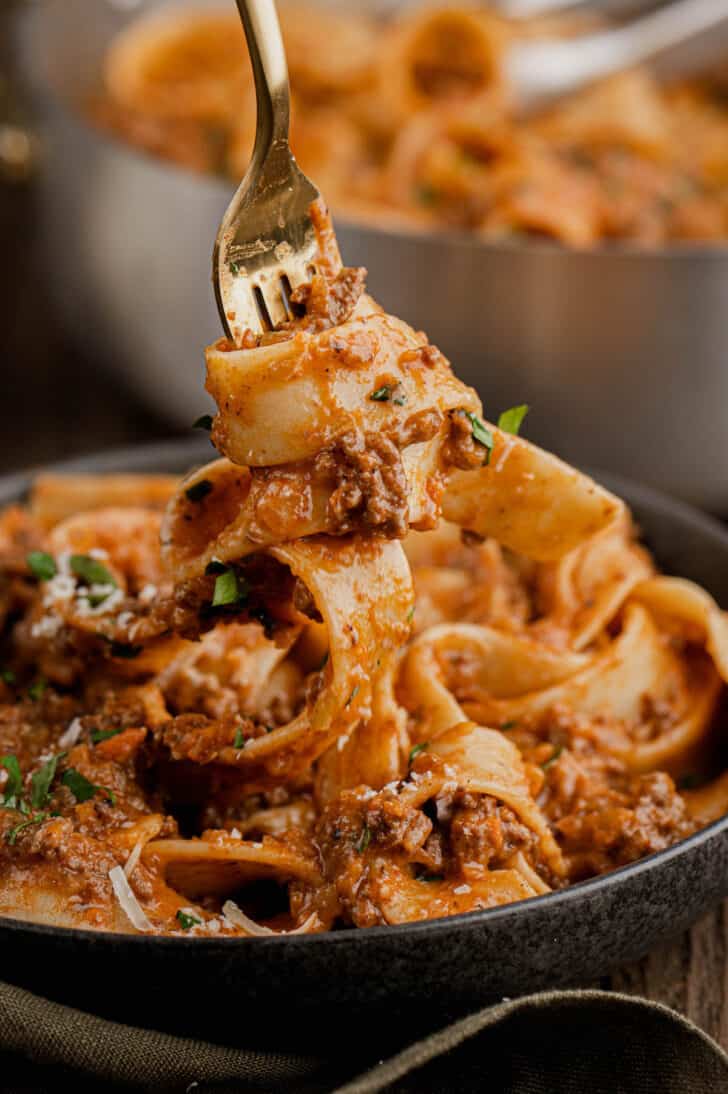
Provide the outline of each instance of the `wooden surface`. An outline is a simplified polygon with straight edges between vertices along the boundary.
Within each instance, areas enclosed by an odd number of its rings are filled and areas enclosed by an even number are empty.
[[[657,949],[640,962],[627,966],[606,979],[601,986],[652,999],[683,1013],[728,1050],[728,901],[705,915],[689,932]]]
[[[145,408],[127,388],[104,373],[102,361],[85,361],[76,353],[71,340],[47,310],[45,287],[50,276],[63,276],[61,271],[48,270],[43,262],[42,244],[33,231],[33,187],[0,186],[0,243],[4,255],[0,275],[0,328],[3,332],[2,368],[2,423],[0,427],[0,472],[80,453],[172,435],[169,425]],[[600,986],[649,997],[684,1013],[728,1049],[728,903],[705,916],[686,936],[661,947],[642,961],[604,979]]]

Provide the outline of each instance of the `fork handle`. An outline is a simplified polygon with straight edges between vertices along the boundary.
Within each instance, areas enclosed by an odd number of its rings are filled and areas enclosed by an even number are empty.
[[[287,65],[281,31],[274,0],[236,0],[245,32],[251,59],[256,92],[257,112],[257,124],[252,163],[259,166],[276,150],[287,151],[289,142],[290,110],[290,95]]]

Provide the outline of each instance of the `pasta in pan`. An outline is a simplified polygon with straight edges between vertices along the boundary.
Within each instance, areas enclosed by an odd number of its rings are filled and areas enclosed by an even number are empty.
[[[364,271],[342,268],[326,219],[317,209],[322,260],[291,324],[271,335],[242,331],[236,345],[223,339],[207,350],[208,386],[219,406],[210,433],[220,456],[179,482],[160,476],[39,476],[26,507],[9,507],[0,518],[0,913],[45,923],[139,933],[245,937],[397,924],[472,911],[539,896],[666,848],[728,809],[728,786],[715,745],[728,670],[728,622],[709,594],[687,581],[658,575],[620,500],[518,435],[525,408],[513,408],[488,424],[479,402],[426,337],[385,312],[364,293]]]
[[[632,71],[583,90],[535,119],[516,116],[504,75],[504,52],[515,36],[575,34],[575,18],[511,23],[479,6],[427,6],[386,23],[305,4],[288,3],[281,12],[290,66],[293,97],[293,147],[305,171],[319,182],[338,213],[387,225],[467,230],[483,238],[545,237],[572,247],[590,247],[604,240],[627,239],[651,246],[673,240],[724,240],[728,234],[728,123],[725,80],[720,75],[662,88],[647,71]],[[240,178],[248,163],[255,127],[255,99],[241,27],[232,13],[186,10],[151,15],[135,22],[112,44],[106,63],[104,92],[91,103],[90,116],[136,146],[198,170]]]

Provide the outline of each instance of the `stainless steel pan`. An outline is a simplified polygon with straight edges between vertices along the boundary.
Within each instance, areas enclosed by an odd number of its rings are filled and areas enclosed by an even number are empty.
[[[575,462],[596,464],[657,485],[713,509],[728,512],[728,248],[681,247],[652,252],[624,246],[578,254],[544,243],[491,244],[466,238],[385,231],[341,222],[338,227],[345,260],[369,267],[371,291],[390,309],[424,330],[450,356],[459,374],[480,390],[489,415],[518,401],[532,404],[527,435]],[[123,371],[149,400],[180,424],[187,424],[203,410],[201,348],[220,332],[209,279],[211,242],[233,186],[184,172],[107,139],[84,123],[75,107],[98,78],[101,58],[111,37],[141,9],[157,6],[152,0],[44,0],[27,14],[22,42],[40,97],[45,150],[42,190],[45,229],[58,300],[74,330],[84,337],[101,362]]]

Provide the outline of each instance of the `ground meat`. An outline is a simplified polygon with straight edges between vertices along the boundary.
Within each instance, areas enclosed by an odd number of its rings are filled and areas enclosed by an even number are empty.
[[[575,881],[607,871],[668,847],[691,833],[696,824],[689,818],[684,801],[676,791],[673,781],[666,773],[656,772],[631,778],[621,793],[614,790],[577,802],[574,811],[563,817],[556,823],[556,833],[569,865],[570,880]]]
[[[340,436],[317,456],[315,462],[315,472],[331,480],[332,492],[328,505],[330,518],[339,533],[361,530],[374,530],[391,537],[403,537],[408,529],[408,486],[399,451],[394,442],[383,435],[350,430]]]
[[[248,739],[265,735],[266,729],[252,720],[235,718],[219,720],[212,720],[202,715],[194,714],[182,714],[161,725],[155,738],[166,747],[174,760],[189,760],[199,764],[211,763],[217,760],[222,749],[233,748],[238,732],[242,735],[243,743]]]
[[[464,873],[475,864],[488,868],[503,868],[512,855],[519,850],[524,851],[529,859],[533,857],[536,841],[532,832],[523,824],[512,810],[490,796],[466,794],[459,794],[453,805],[453,814],[449,829],[449,846],[458,870]]]
[[[352,314],[364,290],[367,272],[364,268],[348,268],[344,267],[331,282],[321,275],[315,275],[311,283],[301,286],[290,295],[292,304],[300,306],[304,309],[304,314],[287,326],[316,332],[326,330],[345,322]]]
[[[446,463],[463,470],[470,470],[482,466],[487,456],[487,451],[485,447],[474,439],[472,423],[464,410],[458,409],[450,412],[450,432],[443,449],[443,458]]]

